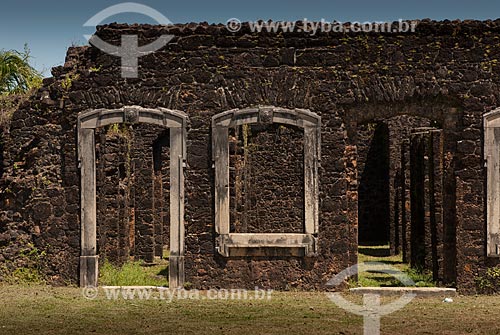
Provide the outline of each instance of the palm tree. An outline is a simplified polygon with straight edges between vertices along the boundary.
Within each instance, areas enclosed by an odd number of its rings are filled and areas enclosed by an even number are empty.
[[[24,52],[21,52],[13,50],[5,51],[0,49],[0,95],[4,95],[14,93],[22,93],[26,92],[30,89],[41,85],[42,78],[41,74],[37,71],[29,64],[30,56],[29,49],[25,46]]]

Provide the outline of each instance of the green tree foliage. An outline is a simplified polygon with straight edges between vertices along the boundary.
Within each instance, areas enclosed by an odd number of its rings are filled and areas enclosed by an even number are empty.
[[[42,75],[32,67],[29,63],[31,56],[28,48],[26,46],[23,52],[12,50],[4,51],[6,50],[0,50],[0,95],[17,94],[26,92],[33,88],[41,87]]]

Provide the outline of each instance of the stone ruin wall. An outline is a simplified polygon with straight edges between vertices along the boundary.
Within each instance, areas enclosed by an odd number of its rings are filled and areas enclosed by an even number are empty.
[[[488,267],[498,265],[498,259],[485,257],[485,177],[482,159],[482,114],[499,106],[500,22],[442,22],[422,21],[414,34],[322,34],[312,37],[300,33],[274,34],[251,34],[246,26],[237,34],[228,33],[223,26],[179,25],[171,27],[111,25],[98,28],[97,34],[109,43],[120,44],[120,34],[138,34],[142,43],[151,42],[164,33],[175,34],[174,41],[156,53],[140,58],[139,79],[120,78],[120,60],[91,47],[69,48],[65,65],[52,69],[53,77],[44,80],[44,86],[16,111],[2,133],[4,171],[1,179],[0,260],[4,272],[29,265],[30,260],[19,256],[22,251],[35,248],[45,254],[39,262],[41,271],[54,283],[77,283],[80,240],[79,195],[79,174],[76,156],[76,119],[79,112],[100,108],[119,108],[123,106],[162,107],[184,111],[189,117],[187,160],[185,171],[186,280],[198,288],[223,287],[321,288],[332,275],[355,263],[357,255],[358,185],[363,169],[369,135],[363,125],[384,121],[389,127],[390,191],[399,170],[390,164],[402,161],[398,176],[405,175],[398,193],[408,199],[411,192],[407,152],[419,158],[431,147],[415,143],[440,143],[443,158],[432,166],[442,166],[443,193],[424,203],[435,208],[423,219],[442,214],[444,236],[439,237],[448,244],[433,256],[424,255],[424,263],[432,267],[436,260],[462,291],[474,290],[474,278]],[[224,258],[215,251],[213,174],[211,156],[211,117],[223,111],[260,105],[308,109],[322,117],[318,253],[315,257]],[[164,230],[169,224],[157,213],[168,213],[168,205],[157,200],[169,181],[156,174],[153,147],[160,131],[141,127],[128,137],[117,134],[101,137],[97,141],[99,197],[98,233],[100,253],[121,262],[131,255],[150,260],[160,254],[159,247],[166,242]],[[231,161],[235,184],[231,186],[233,230],[294,231],[302,212],[296,196],[301,193],[299,137],[294,129],[281,129],[273,125],[268,129],[246,129],[247,145],[257,146],[259,150],[248,152],[241,134],[234,134]],[[433,121],[442,131],[443,141],[429,142],[429,134],[411,135],[406,121],[391,127],[391,120],[401,114]],[[394,222],[388,236],[406,253],[411,253],[410,247],[403,245],[402,226],[398,233]],[[389,217],[401,217],[403,202],[394,201],[397,191],[390,192]],[[406,217],[397,220],[411,224],[411,208],[404,201]],[[432,175],[423,163],[423,181]],[[135,228],[134,244],[130,243],[130,224]],[[243,224],[241,217],[253,212],[252,219]],[[161,150],[162,161],[168,161],[168,149]],[[257,187],[264,184],[272,186],[272,193]],[[135,220],[127,218],[133,207]],[[429,199],[433,190],[422,192]],[[283,208],[294,208],[284,215]],[[286,184],[279,176],[287,176]]]

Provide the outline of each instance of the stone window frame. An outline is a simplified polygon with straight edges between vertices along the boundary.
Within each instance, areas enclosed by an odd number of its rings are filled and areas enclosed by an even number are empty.
[[[484,157],[487,177],[486,182],[486,221],[486,251],[488,257],[500,257],[500,107],[483,115],[484,141]]]
[[[77,128],[78,156],[78,165],[80,170],[81,238],[80,273],[80,287],[97,287],[98,282],[98,258],[96,246],[96,176],[95,153],[95,129],[113,124],[121,123],[134,124],[143,123],[156,125],[169,129],[170,135],[170,245],[169,268],[169,287],[174,288],[183,287],[184,281],[184,177],[183,169],[186,161],[186,132],[188,117],[184,112],[162,108],[145,108],[138,106],[127,106],[117,109],[95,109],[82,112],[78,114]]]
[[[216,249],[224,257],[246,255],[247,248],[284,248],[289,251],[288,255],[301,256],[314,256],[317,251],[317,239],[319,220],[319,186],[318,171],[321,155],[321,117],[306,109],[288,109],[271,106],[264,106],[251,108],[229,110],[218,114],[212,117],[212,156],[215,172],[215,215]],[[304,233],[260,233],[256,234],[248,233],[230,233],[229,156],[229,128],[247,124],[272,124],[274,123],[295,126],[304,129]],[[243,254],[238,252],[243,250]]]

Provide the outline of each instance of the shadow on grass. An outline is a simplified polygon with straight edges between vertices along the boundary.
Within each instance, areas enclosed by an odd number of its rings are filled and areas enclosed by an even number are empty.
[[[166,277],[167,279],[169,276],[169,269],[168,264],[167,266],[158,272],[157,275]]]
[[[378,257],[386,257],[390,256],[390,251],[387,247],[387,249],[378,248],[360,247],[358,248],[358,252],[367,256]]]
[[[376,283],[377,284],[372,286],[383,287],[400,287],[405,285],[396,279],[390,276],[384,275],[382,274],[378,275],[374,275],[372,272],[366,279],[374,284]]]
[[[397,260],[390,260],[378,259],[380,260],[371,261],[374,262],[378,262],[391,265],[396,265],[405,264],[401,261]]]

